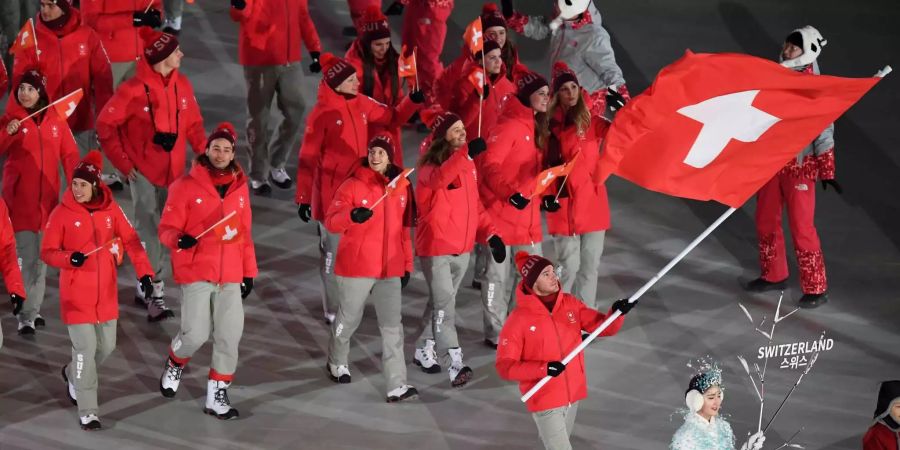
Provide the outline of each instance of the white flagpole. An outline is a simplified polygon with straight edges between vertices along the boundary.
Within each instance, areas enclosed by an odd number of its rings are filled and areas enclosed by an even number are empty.
[[[650,280],[629,298],[629,303],[634,303],[703,240],[732,214],[738,209],[731,207],[693,241]],[[574,359],[580,353],[614,321],[622,314],[617,310],[608,316],[606,320],[563,359],[562,363],[566,365]],[[529,399],[546,384],[553,378],[547,375],[537,383],[534,387],[521,397],[521,401],[525,402]]]
[[[392,180],[389,184],[394,186],[395,189],[397,184],[398,184],[401,177],[408,177],[416,168],[412,168],[408,173],[404,172],[399,175]],[[388,195],[387,191],[368,209],[372,210]]]
[[[74,93],[83,90],[80,88],[75,91],[71,92],[57,100],[27,116],[19,122],[23,122],[36,115],[55,105],[65,99],[70,95]],[[80,104],[80,99],[79,102]]]
[[[223,223],[229,219],[238,212],[235,210],[228,214],[222,219],[218,221],[195,237],[198,240],[203,236],[219,225]],[[179,248],[176,253],[180,252],[184,249]]]

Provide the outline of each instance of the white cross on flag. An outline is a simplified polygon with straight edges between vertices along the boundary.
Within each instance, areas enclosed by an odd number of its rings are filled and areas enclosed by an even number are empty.
[[[695,54],[688,51],[685,56],[662,70],[651,87],[620,110],[606,137],[598,164],[602,180],[612,173],[652,190],[676,196],[701,200],[713,200],[738,208],[779,170],[877,83],[881,78],[848,78],[800,73],[783,67],[775,62],[743,54]]]
[[[241,228],[241,223],[240,218],[235,211],[234,211],[221,220],[211,229],[221,244],[230,244],[240,242],[242,237]]]
[[[53,102],[53,107],[62,119],[64,120],[71,116],[75,111],[79,102],[83,96],[83,90],[80,88]]]
[[[480,15],[468,25],[463,36],[464,40],[470,51],[473,55],[483,50],[484,41],[483,40],[483,29]]]

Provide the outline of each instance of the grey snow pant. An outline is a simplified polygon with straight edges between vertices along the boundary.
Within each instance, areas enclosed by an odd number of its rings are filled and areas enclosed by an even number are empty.
[[[117,320],[110,321],[94,324],[76,324],[67,326],[72,347],[71,349],[72,359],[66,368],[66,375],[69,381],[75,387],[79,417],[91,414],[98,414],[98,368],[111,353],[115,349]]]
[[[521,278],[513,262],[515,254],[519,251],[525,251],[531,254],[542,255],[542,246],[540,242],[532,244],[506,246],[506,252],[507,258],[501,263],[495,262],[492,257],[487,257],[487,269],[485,275],[485,281],[482,285],[481,294],[483,306],[483,319],[485,338],[496,344],[501,329],[514,303],[516,288]],[[510,288],[510,296],[506,296],[506,288]],[[514,272],[514,276],[510,280],[510,269]]]
[[[458,338],[455,323],[456,298],[461,282],[469,264],[470,254],[424,257],[420,257],[423,272],[429,291],[429,297],[423,317],[423,330],[417,342],[416,347],[424,347],[426,339],[434,339],[439,355],[444,355],[449,348],[459,348]]]
[[[560,279],[563,292],[570,292],[587,306],[595,309],[596,302],[598,275],[601,257],[604,249],[605,231],[598,231],[580,235],[570,236],[553,236],[557,257],[557,262],[561,265],[562,271]]]

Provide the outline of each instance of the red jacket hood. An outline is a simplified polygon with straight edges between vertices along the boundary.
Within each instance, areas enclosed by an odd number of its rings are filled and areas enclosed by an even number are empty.
[[[77,30],[81,25],[81,16],[79,11],[75,7],[70,8],[69,17],[62,29],[58,31],[50,29],[41,18],[39,14],[36,18],[36,27],[39,29],[43,29],[47,32],[62,37],[66,36]]]
[[[534,119],[534,110],[522,104],[516,96],[510,96],[504,104],[502,108],[501,117],[497,124],[513,120],[522,122],[527,125],[533,123]]]
[[[142,81],[145,85],[146,84],[153,90],[154,86],[163,89],[172,81],[179,77],[178,69],[175,69],[169,76],[167,82],[160,73],[156,72],[142,55],[136,62],[136,68],[135,77]]]

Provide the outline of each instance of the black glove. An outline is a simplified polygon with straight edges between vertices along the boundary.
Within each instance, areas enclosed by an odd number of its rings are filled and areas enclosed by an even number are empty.
[[[832,179],[830,180],[821,180],[822,188],[823,186],[823,191],[826,190],[829,185],[833,187],[835,191],[839,194],[842,194],[843,190],[841,186],[836,180]]]
[[[320,56],[320,52],[313,51],[315,52],[310,52],[310,55],[313,61],[309,66],[309,70],[313,73],[317,73],[321,72],[322,68],[319,60]]]
[[[621,315],[625,315],[637,304],[637,300],[630,304],[627,298],[625,299],[621,299],[614,302],[612,306],[612,310],[617,310],[621,312]]]
[[[401,289],[406,287],[408,285],[411,275],[409,271],[406,271],[402,277],[401,278]]]
[[[607,93],[606,97],[607,105],[612,111],[616,111],[621,108],[625,106],[626,102],[625,98],[619,93],[611,88],[607,88]]]
[[[145,275],[139,279],[140,286],[144,294],[145,299],[150,299],[153,291],[152,280],[151,275]]]
[[[352,222],[361,224],[365,222],[373,216],[373,210],[363,207],[359,207],[353,209],[350,214]]]
[[[416,104],[420,104],[424,103],[425,99],[425,95],[424,94],[421,90],[416,90],[418,91],[414,91],[409,94],[409,98],[412,102]]]
[[[10,301],[12,305],[13,309],[12,314],[17,315],[19,314],[23,306],[24,299],[16,294],[10,294]]]
[[[501,0],[501,8],[503,16],[506,18],[513,16],[514,12],[513,3],[512,5],[512,0]]]
[[[556,377],[560,375],[564,371],[566,367],[562,362],[558,361],[552,361],[547,364],[547,375],[551,377]]]
[[[298,214],[300,218],[304,223],[308,223],[311,218],[311,214],[312,212],[310,204],[299,204]]]
[[[506,248],[505,244],[500,237],[496,235],[492,235],[487,241],[491,251],[494,260],[497,264],[504,262],[506,258]]]
[[[530,202],[530,200],[526,198],[521,194],[517,192],[508,198],[509,203],[513,205],[517,209],[521,210],[525,209]]]
[[[88,257],[83,253],[79,252],[73,252],[70,257],[70,264],[74,267],[81,267],[85,261]]]
[[[249,296],[252,291],[254,283],[253,278],[248,277],[244,277],[240,285],[241,294],[241,298],[244,299]]]
[[[236,9],[239,10],[243,10],[246,6],[246,1],[244,0],[231,0],[231,7]]]
[[[558,211],[561,207],[560,203],[557,200],[555,195],[545,195],[542,199],[541,205],[541,209],[551,213]]]
[[[486,143],[483,138],[479,137],[472,140],[468,143],[468,156],[473,159],[478,155],[484,152],[487,148]]]
[[[183,234],[177,241],[177,245],[179,249],[189,249],[197,244],[197,239],[187,234]]]
[[[384,12],[386,16],[398,15],[402,15],[404,9],[404,5],[399,1],[393,1]]]
[[[161,12],[155,9],[151,9],[147,12],[139,11],[133,12],[133,27],[139,27],[146,26],[152,28],[157,28],[162,25]]]
[[[483,86],[483,99],[487,99],[489,97],[490,93],[490,85],[486,83]]]

